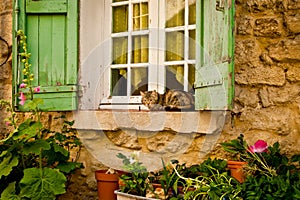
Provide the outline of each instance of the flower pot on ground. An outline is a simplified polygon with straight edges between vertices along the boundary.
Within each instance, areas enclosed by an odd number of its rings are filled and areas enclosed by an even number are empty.
[[[116,200],[117,198],[117,197],[114,193],[114,191],[119,189],[119,185],[118,180],[119,182],[119,176],[121,172],[113,173],[109,173],[108,170],[97,170],[95,173],[95,177],[97,181],[98,197],[99,200]]]
[[[116,190],[115,193],[117,196],[117,200],[159,200],[159,199],[144,197],[136,195],[125,193],[118,190]]]
[[[227,163],[227,166],[230,171],[230,175],[236,179],[241,183],[243,183],[245,179],[245,174],[243,168],[246,164],[246,162],[238,161],[233,161],[229,160]]]

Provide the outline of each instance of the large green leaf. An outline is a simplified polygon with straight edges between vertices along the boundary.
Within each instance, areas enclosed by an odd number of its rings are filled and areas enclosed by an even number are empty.
[[[37,122],[30,120],[32,119],[27,119],[21,124],[20,125],[18,129],[18,132],[14,134],[13,139],[16,140],[22,138],[26,138],[28,139],[34,137],[40,130],[43,126],[41,122]]]
[[[69,173],[76,169],[81,167],[82,165],[82,163],[70,162],[62,162],[58,164],[57,167],[60,171],[67,173]]]
[[[0,180],[2,176],[6,176],[9,175],[13,168],[13,167],[17,166],[19,162],[18,157],[19,156],[14,156],[10,153],[7,153],[5,157],[3,157],[2,161],[1,159],[0,168]]]
[[[53,147],[55,152],[59,152],[60,153],[66,157],[70,156],[69,155],[69,152],[63,147],[55,143],[53,143]]]
[[[21,191],[20,193],[22,197],[24,197],[28,198],[32,200],[48,200],[55,199],[56,195],[65,193],[65,186],[66,178],[63,173],[62,173],[57,170],[49,168],[43,168],[42,170],[38,168],[30,168],[24,170],[24,176],[20,183],[21,185]]]
[[[41,153],[42,150],[49,150],[51,148],[49,143],[47,141],[43,140],[36,140],[34,141],[28,142],[24,145],[23,152],[26,155],[28,155],[32,153],[37,155]]]
[[[21,200],[21,197],[20,196],[16,194],[15,187],[15,182],[11,182],[13,183],[10,183],[6,189],[2,192],[1,196],[1,200]]]

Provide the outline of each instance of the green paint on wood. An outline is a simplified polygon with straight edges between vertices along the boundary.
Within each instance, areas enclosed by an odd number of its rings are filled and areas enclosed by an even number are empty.
[[[234,0],[197,0],[197,34],[196,39],[198,43],[196,61],[197,59],[196,69],[195,94],[196,100],[195,104],[197,110],[226,110],[231,108],[233,93],[233,51],[234,41],[233,43]]]
[[[77,76],[78,44],[77,40],[78,34],[78,0],[69,1],[65,0],[45,0],[41,1],[25,0],[17,0],[14,6],[16,15],[15,19],[14,31],[20,30],[24,30],[27,37],[28,51],[32,53],[30,60],[32,67],[31,71],[35,74],[34,85],[42,87],[42,92],[36,96],[43,98],[47,98],[46,104],[51,104],[51,106],[45,105],[44,107],[54,110],[73,110],[77,108],[77,89],[75,89],[77,84]],[[14,79],[17,86],[23,78],[21,73],[22,65],[16,60],[18,59],[15,55],[13,64],[16,69],[14,73]],[[18,93],[17,87],[15,87],[15,94]],[[14,48],[18,47],[14,42]]]

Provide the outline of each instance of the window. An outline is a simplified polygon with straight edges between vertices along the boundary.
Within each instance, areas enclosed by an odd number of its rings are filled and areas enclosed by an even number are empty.
[[[100,107],[105,108],[107,104],[131,104],[140,103],[140,91],[156,90],[162,93],[169,89],[179,89],[193,92],[193,84],[195,80],[195,53],[196,49],[195,45],[196,27],[196,0],[163,0],[158,1],[140,0],[115,0],[110,3],[111,17],[110,27],[111,51],[110,57],[111,62],[108,67],[107,74],[105,77],[109,77],[106,82],[109,87],[103,89],[105,94],[101,100]]]
[[[38,79],[36,84],[41,86],[40,97],[46,98],[47,109],[53,110],[98,109],[113,104],[123,106],[140,104],[139,90],[156,90],[162,93],[168,88],[177,88],[195,92],[196,110],[222,110],[230,108],[233,94],[233,28],[234,0],[121,0],[76,0],[72,1],[62,0],[57,1],[49,0],[38,1],[26,0],[15,0],[14,5],[14,33],[21,28],[28,37],[28,48],[32,54],[31,63],[33,63],[35,75]],[[14,94],[19,92],[18,85],[22,79],[19,73],[23,67],[18,60],[18,44],[15,36],[13,65],[14,69]],[[18,106],[18,99],[15,99],[15,105]]]

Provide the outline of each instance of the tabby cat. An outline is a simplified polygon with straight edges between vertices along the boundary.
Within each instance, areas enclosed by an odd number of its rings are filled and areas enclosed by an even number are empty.
[[[194,97],[191,93],[180,90],[169,90],[164,93],[165,94],[160,94],[155,90],[153,91],[140,92],[140,93],[142,97],[142,104],[143,104],[151,110],[155,111],[162,110],[172,111],[189,110],[193,110],[194,108]]]

